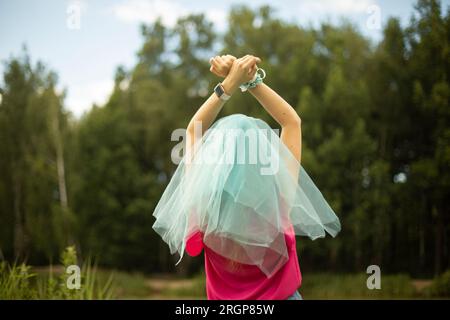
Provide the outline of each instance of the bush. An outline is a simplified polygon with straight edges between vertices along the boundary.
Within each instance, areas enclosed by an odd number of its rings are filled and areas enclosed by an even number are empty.
[[[432,284],[426,289],[426,295],[430,296],[431,297],[450,297],[450,270],[448,270],[433,280]]]

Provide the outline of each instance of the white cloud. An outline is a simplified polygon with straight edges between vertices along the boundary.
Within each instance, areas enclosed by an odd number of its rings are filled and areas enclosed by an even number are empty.
[[[86,1],[84,0],[70,0],[66,5],[66,25],[68,29],[73,30],[77,30],[81,29],[81,26],[82,16],[86,14],[88,10],[88,5]]]
[[[91,108],[93,103],[100,105],[104,104],[107,100],[112,92],[114,85],[114,80],[102,80],[81,84],[75,84],[70,86],[67,94],[66,103],[68,109],[72,111],[76,117],[82,116],[83,112],[87,111]]]
[[[205,15],[209,21],[213,22],[214,26],[220,31],[222,32],[222,31],[226,30],[227,24],[227,11],[224,9],[216,9],[212,8],[214,9],[209,9],[205,11]]]
[[[305,0],[299,2],[299,9],[305,13],[316,14],[348,15],[366,13],[368,7],[374,4],[373,0],[312,0]]]
[[[343,17],[353,19],[368,19],[370,11],[368,11],[371,6],[376,5],[378,0],[300,0],[290,14],[292,20],[304,26],[320,27],[323,22],[339,23]]]
[[[161,17],[163,24],[167,26],[173,26],[176,22],[177,18],[188,13],[188,10],[177,3],[173,1],[155,0],[131,0],[113,6],[112,9],[113,14],[120,20],[126,22],[141,22],[150,23],[156,21],[157,17]]]
[[[152,23],[159,17],[161,17],[163,24],[169,27],[173,27],[179,17],[186,16],[192,13],[199,13],[203,12],[209,21],[213,22],[215,27],[220,31],[226,30],[227,16],[227,12],[226,8],[209,8],[193,10],[173,0],[132,0],[130,1],[125,1],[119,4],[113,6],[110,10],[116,18],[123,22],[134,23]]]

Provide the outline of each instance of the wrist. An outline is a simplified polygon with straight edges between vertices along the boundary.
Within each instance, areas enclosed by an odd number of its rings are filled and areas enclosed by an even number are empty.
[[[231,95],[238,89],[239,85],[238,83],[229,77],[228,76],[222,81],[222,85],[225,91],[228,95]]]
[[[243,92],[254,89],[263,83],[263,79],[267,76],[266,75],[265,71],[261,68],[256,67],[258,68],[257,69],[253,79],[243,84],[239,87],[241,90]]]
[[[261,83],[256,86],[252,88],[248,88],[247,90],[252,94],[254,94],[261,90],[261,89],[265,84],[263,83]]]

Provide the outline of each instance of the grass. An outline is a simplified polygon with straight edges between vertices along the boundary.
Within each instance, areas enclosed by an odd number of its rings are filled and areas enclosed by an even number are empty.
[[[76,270],[73,272],[64,272],[71,266],[77,266],[76,252],[74,247],[67,247],[61,255],[62,266],[55,269],[51,267],[45,272],[32,271],[32,267],[24,264],[14,264],[10,265],[5,262],[0,262],[0,300],[15,299],[112,299],[114,295],[114,291],[113,278],[111,274],[99,281],[97,266],[88,258],[84,264],[79,269],[79,275]]]
[[[0,264],[0,300],[5,299],[206,299],[206,282],[204,273],[199,273],[193,277],[181,278],[171,275],[149,275],[97,268],[88,260],[82,267],[82,285],[80,290],[69,290],[66,285],[68,275],[64,272],[67,265],[74,264],[74,251],[66,250],[62,257],[62,266],[39,268],[34,268],[24,265],[9,266],[4,262]],[[387,275],[381,275],[381,289],[368,290],[366,283],[368,275],[364,273],[358,274],[339,274],[325,273],[303,274],[303,281],[300,291],[304,299],[423,299],[450,298],[450,270],[435,279],[420,280],[412,279],[407,274]]]
[[[303,275],[303,282],[300,291],[304,299],[411,299],[426,298],[423,292],[416,289],[414,285],[414,281],[407,275],[402,274],[396,275],[387,275],[382,277],[380,290],[369,290],[366,284],[367,278],[367,274],[343,274],[318,273],[314,274]],[[162,293],[166,296],[179,299],[192,298],[205,299],[205,278],[204,274],[199,274],[192,278],[189,284],[181,287],[168,288]]]
[[[381,275],[381,288],[372,290],[368,289],[366,283],[368,275],[364,273],[356,274],[345,274],[323,273],[304,274],[302,284],[300,291],[304,299],[431,299],[450,299],[450,271],[448,271],[436,279],[412,279],[409,275],[405,274]],[[176,279],[156,280],[167,284],[157,292],[157,298],[168,299],[206,299],[205,287],[206,283],[204,273],[200,273],[195,276],[187,279],[182,280]],[[149,279],[149,283],[155,280]]]
[[[442,274],[438,277],[434,279],[429,287],[425,288],[424,292],[427,297],[433,298],[446,297],[450,297],[450,270],[448,270]]]
[[[161,294],[165,296],[171,297],[175,299],[206,299],[206,279],[204,273],[200,273],[192,277],[188,278],[183,281],[178,280],[178,283],[176,282],[162,290]]]
[[[372,290],[368,289],[366,283],[368,274],[334,274],[324,273],[322,274],[314,274],[304,275],[303,283],[300,290],[304,299],[411,299],[420,298],[420,294],[414,286],[411,278],[407,275],[402,274],[394,275],[385,275],[381,277],[381,288]]]
[[[112,275],[114,282],[114,286],[115,290],[113,298],[116,299],[147,299],[151,293],[146,283],[147,279],[142,273],[135,272],[131,273],[121,271],[101,270],[99,273],[99,282],[103,283]]]

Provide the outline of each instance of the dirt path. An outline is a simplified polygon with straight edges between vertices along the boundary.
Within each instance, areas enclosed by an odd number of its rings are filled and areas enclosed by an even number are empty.
[[[200,297],[190,297],[186,296],[180,297],[171,297],[167,295],[167,292],[173,290],[180,290],[184,289],[188,290],[195,285],[195,281],[192,279],[182,279],[160,278],[152,278],[147,279],[145,283],[147,287],[151,290],[152,294],[147,298],[152,299],[194,299],[196,300]]]
[[[421,292],[426,288],[431,285],[432,281],[433,280],[413,280],[412,283],[415,288],[418,292]]]

